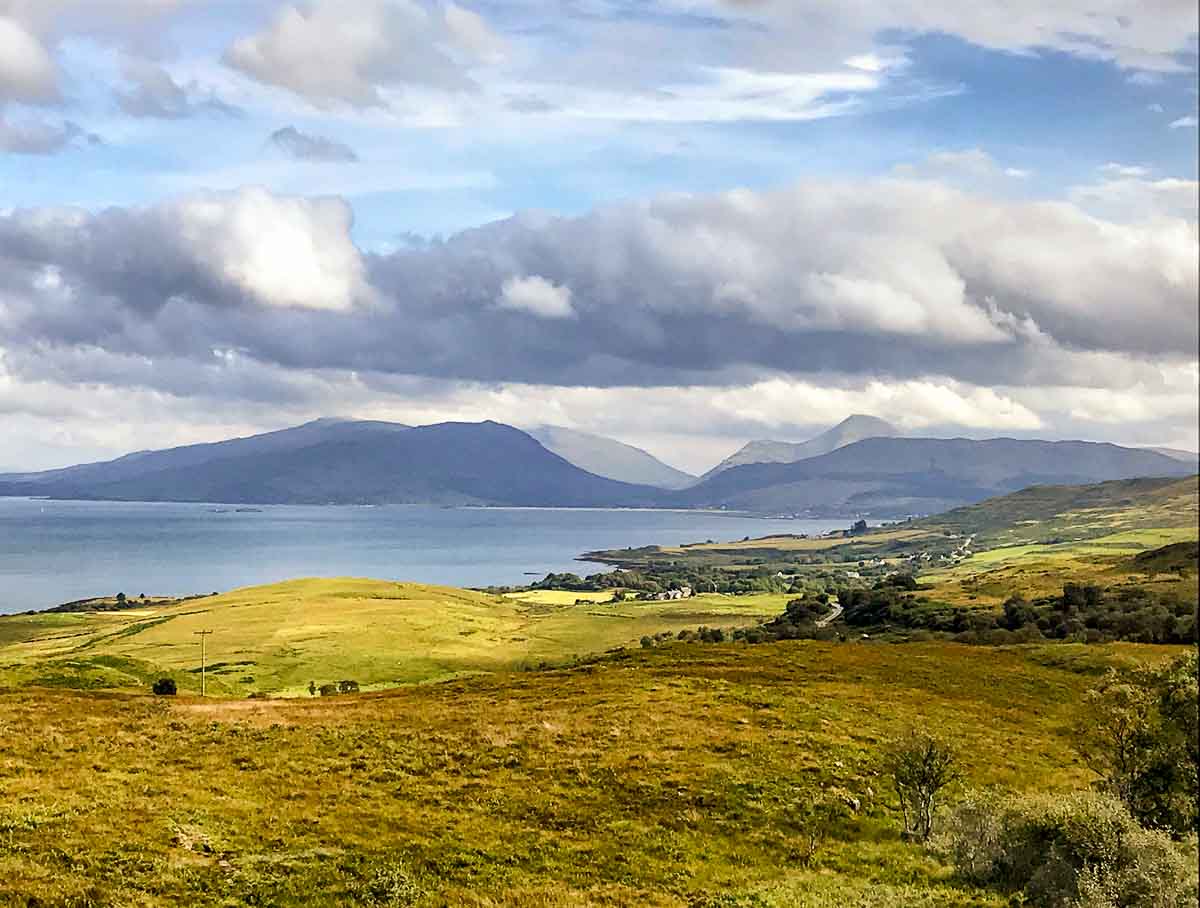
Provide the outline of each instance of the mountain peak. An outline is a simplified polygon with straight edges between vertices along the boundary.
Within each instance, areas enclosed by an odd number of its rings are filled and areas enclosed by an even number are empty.
[[[732,467],[753,463],[789,463],[829,453],[852,443],[874,437],[893,437],[901,434],[900,430],[881,418],[864,414],[852,414],[827,431],[802,443],[794,443],[765,440],[752,441],[719,464],[701,478],[706,479]]]

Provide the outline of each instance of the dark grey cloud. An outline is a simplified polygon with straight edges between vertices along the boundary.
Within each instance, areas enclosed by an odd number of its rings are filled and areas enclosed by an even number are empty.
[[[302,132],[291,125],[277,130],[268,137],[268,144],[298,160],[325,162],[355,162],[359,160],[357,153],[348,145],[323,136]]]
[[[841,374],[893,380],[936,374],[975,384],[1113,386],[1134,378],[1139,362],[1194,361],[1197,342],[1197,225],[1180,219],[1121,224],[1098,221],[1066,203],[1007,203],[973,196],[929,182],[875,181],[866,183],[806,184],[779,191],[668,197],[571,218],[524,215],[384,255],[363,255],[349,242],[350,210],[341,201],[279,198],[261,190],[189,199],[156,208],[82,212],[18,211],[0,219],[0,346],[80,347],[207,362],[218,349],[288,369],[330,369],[472,381],[604,386],[730,385],[773,375]],[[559,290],[571,303],[548,316],[546,308],[514,306],[504,293],[515,279]]]

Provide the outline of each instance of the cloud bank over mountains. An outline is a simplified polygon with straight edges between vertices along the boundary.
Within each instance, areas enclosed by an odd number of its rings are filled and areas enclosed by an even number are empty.
[[[848,2],[730,0],[443,2],[432,0],[271,0],[218,6],[198,0],[0,0],[0,328],[0,413],[25,441],[0,447],[0,467],[36,467],[136,448],[120,427],[141,424],[166,445],[283,425],[324,414],[375,416],[409,422],[478,417],[550,423],[612,434],[700,471],[752,436],[804,437],[852,412],[869,412],[916,431],[1049,434],[1194,448],[1197,443],[1197,183],[1194,175],[1197,14],[1194,2]]]

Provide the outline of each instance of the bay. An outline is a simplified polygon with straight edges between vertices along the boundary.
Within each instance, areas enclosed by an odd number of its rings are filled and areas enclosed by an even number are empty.
[[[583,551],[645,545],[734,540],[778,533],[819,533],[846,526],[845,521],[778,519],[699,511],[389,507],[264,506],[249,510],[205,504],[95,502],[0,498],[0,614],[50,607],[71,600],[118,593],[177,596],[215,592],[298,577],[356,576],[471,587],[524,584],[551,572],[591,573],[604,567],[574,560]]]

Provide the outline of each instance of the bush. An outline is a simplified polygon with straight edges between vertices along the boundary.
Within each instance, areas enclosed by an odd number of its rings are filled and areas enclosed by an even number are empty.
[[[944,817],[933,847],[951,860],[960,876],[973,883],[991,886],[1010,893],[1021,893],[1029,904],[1049,908],[1182,908],[1196,905],[1197,893],[1195,839],[1177,844],[1165,833],[1143,829],[1119,800],[1099,793],[1081,792],[1066,796],[996,797],[973,792]]]
[[[1193,652],[1163,667],[1110,672],[1086,697],[1075,730],[1075,747],[1100,778],[1098,787],[1120,799],[1140,823],[1181,835],[1197,829],[1198,767],[1200,760],[1200,730],[1198,724],[1197,656]]]
[[[337,688],[339,693],[355,693],[359,692],[359,685],[356,681],[350,680],[342,680],[337,683]]]
[[[884,766],[897,791],[903,816],[905,834],[924,840],[929,838],[933,830],[937,801],[944,790],[958,779],[957,759],[951,747],[934,736],[914,730],[904,739],[893,744],[885,755]]]
[[[172,678],[160,678],[153,683],[152,690],[155,695],[164,696],[173,696],[177,694],[177,684]]]
[[[358,903],[373,906],[386,906],[386,908],[402,908],[415,904],[426,894],[409,869],[402,864],[392,863],[376,869],[370,878],[358,886]]]
[[[329,696],[336,696],[339,692],[339,687],[337,683],[327,683],[320,685],[318,689],[320,696],[324,697]]]

